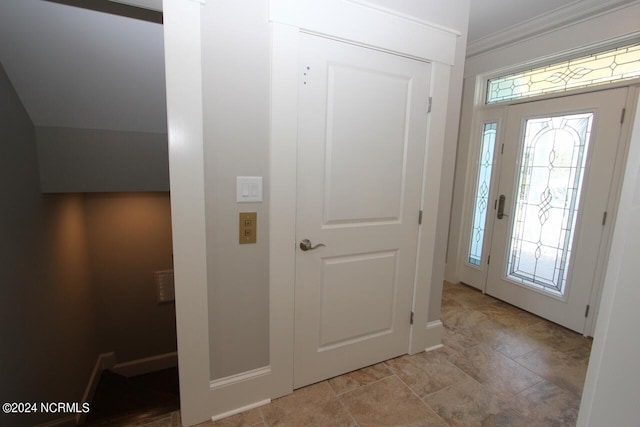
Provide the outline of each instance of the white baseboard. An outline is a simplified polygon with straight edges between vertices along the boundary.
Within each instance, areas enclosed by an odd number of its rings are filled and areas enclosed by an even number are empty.
[[[436,320],[427,323],[427,343],[425,351],[431,351],[443,347],[442,342],[442,338],[444,326],[440,320]]]
[[[211,417],[211,420],[214,422],[218,420],[250,410],[270,403],[272,399],[267,399],[262,401],[261,401],[248,405],[220,414]]]
[[[178,366],[178,357],[177,352],[172,352],[155,356],[135,360],[116,364],[111,369],[112,371],[126,377],[131,377],[174,367]]]
[[[95,364],[95,365],[82,398],[80,402],[83,403],[92,401],[103,370],[113,367],[115,363],[115,354],[112,352],[99,354]],[[79,413],[74,417],[74,425],[82,425],[86,421],[87,413]]]
[[[210,381],[210,389],[213,390],[219,388],[225,387],[229,385],[234,384],[248,380],[254,379],[271,373],[271,366],[267,366],[244,372],[226,377]]]

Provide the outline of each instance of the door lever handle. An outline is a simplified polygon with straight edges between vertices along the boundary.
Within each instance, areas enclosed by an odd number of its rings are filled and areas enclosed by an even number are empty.
[[[505,217],[509,215],[504,214],[504,210],[505,200],[506,199],[504,195],[500,195],[499,198],[498,204],[497,217],[499,219],[503,219],[501,218]]]
[[[327,245],[320,243],[321,244],[312,245],[311,241],[308,239],[303,239],[300,243],[300,248],[302,251],[306,251],[315,249],[319,247],[323,247]]]

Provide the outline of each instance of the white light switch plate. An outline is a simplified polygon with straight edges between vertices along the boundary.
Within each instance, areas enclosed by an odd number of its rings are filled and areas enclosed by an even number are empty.
[[[237,203],[258,202],[262,202],[263,187],[262,184],[263,177],[257,177],[237,176]]]

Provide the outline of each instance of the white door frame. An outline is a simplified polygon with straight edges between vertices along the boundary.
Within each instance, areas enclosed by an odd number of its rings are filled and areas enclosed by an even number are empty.
[[[172,215],[180,385],[183,425],[192,425],[212,416],[217,419],[266,403],[272,398],[291,393],[293,386],[293,347],[295,264],[297,105],[297,81],[299,32],[304,31],[429,62],[432,66],[430,91],[434,106],[429,118],[421,207],[423,212],[419,241],[414,298],[414,321],[408,353],[415,353],[440,344],[440,335],[427,330],[427,316],[435,254],[446,245],[437,241],[437,220],[449,84],[457,40],[460,34],[456,31],[359,1],[271,0],[270,5],[272,69],[271,105],[269,263],[270,311],[270,366],[239,374],[212,383],[209,379],[209,341],[208,316],[203,147],[202,76],[200,10],[206,0],[163,0]]]
[[[201,313],[207,313],[207,281],[204,182],[203,143],[202,78],[200,16],[200,4],[191,1],[177,0],[165,0],[163,5],[168,133],[172,228],[177,326],[177,341],[179,357],[180,392],[183,424],[190,425],[200,420],[199,397],[208,385],[209,374],[208,370],[209,354],[205,346],[193,346],[194,342],[209,342],[208,325],[201,321]]]

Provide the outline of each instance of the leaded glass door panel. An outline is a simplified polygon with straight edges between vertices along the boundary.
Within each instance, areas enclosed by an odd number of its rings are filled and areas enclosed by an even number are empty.
[[[585,327],[585,314],[601,261],[605,233],[603,217],[608,208],[621,128],[620,115],[626,99],[625,88],[515,105],[508,108],[503,155],[501,161],[500,178],[495,202],[493,235],[491,241],[491,255],[486,288],[487,293],[581,333]]]
[[[484,291],[487,274],[487,262],[490,248],[494,214],[494,203],[500,165],[500,151],[506,107],[501,106],[479,110],[476,114],[472,132],[472,145],[469,155],[468,195],[463,212],[463,221],[464,227],[461,231],[463,237],[461,252],[462,256],[459,272],[459,281]]]

